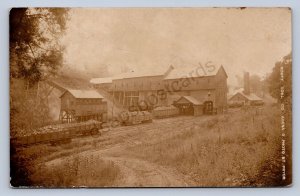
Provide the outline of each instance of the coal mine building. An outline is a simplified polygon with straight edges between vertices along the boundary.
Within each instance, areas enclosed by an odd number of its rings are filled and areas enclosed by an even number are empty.
[[[104,97],[95,90],[67,90],[60,96],[61,102],[61,106],[59,119],[60,121],[69,123],[74,122],[79,122],[86,121],[92,119],[100,121],[104,119],[107,114],[107,105],[105,100],[104,102]]]
[[[237,93],[230,97],[228,101],[231,106],[241,106],[248,105],[252,106],[259,105],[263,105],[264,103],[264,101],[259,97],[255,94],[253,93],[237,92]]]
[[[238,107],[246,105],[250,106],[254,106],[263,105],[264,103],[263,99],[257,96],[255,93],[251,92],[250,85],[250,73],[248,72],[244,72],[244,88],[242,88],[235,93],[230,97],[228,98],[229,106],[232,107]]]
[[[183,68],[175,68],[174,66],[170,66],[164,70],[142,71],[132,71],[108,78],[95,78],[90,81],[94,88],[100,92],[105,91],[113,97],[114,101],[128,109],[141,109],[152,110],[159,107],[166,108],[170,106],[174,106],[178,108],[181,115],[197,115],[218,113],[222,113],[227,110],[227,79],[228,77],[223,66],[214,66],[200,65],[198,66],[187,66]]]

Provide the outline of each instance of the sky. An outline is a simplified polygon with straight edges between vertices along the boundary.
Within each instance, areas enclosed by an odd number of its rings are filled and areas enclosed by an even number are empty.
[[[235,75],[242,75],[244,71],[248,71],[252,74],[264,75],[272,70],[276,61],[291,52],[291,11],[286,8],[248,8],[244,9],[234,8],[100,8],[73,8],[70,12],[70,19],[67,24],[67,29],[62,41],[65,48],[65,63],[75,69],[103,77],[120,73],[124,67],[137,70],[141,69],[145,70],[164,69],[171,65],[177,67],[204,64],[209,61],[219,65],[223,65],[229,77],[229,83],[236,83]]]

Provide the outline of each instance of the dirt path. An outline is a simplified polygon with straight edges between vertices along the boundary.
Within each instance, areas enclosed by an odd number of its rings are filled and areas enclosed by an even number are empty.
[[[47,166],[53,166],[57,164],[61,164],[62,161],[73,156],[101,157],[102,160],[111,161],[120,168],[120,175],[113,186],[122,187],[137,187],[135,186],[152,187],[164,186],[171,187],[183,187],[192,185],[193,181],[186,176],[180,173],[173,168],[166,168],[160,165],[137,158],[139,156],[129,156],[124,153],[129,148],[134,148],[141,144],[155,144],[174,135],[188,130],[193,126],[199,126],[200,123],[205,121],[207,117],[198,118],[202,121],[197,121],[193,118],[188,118],[185,117],[181,118],[174,118],[157,120],[152,123],[133,126],[123,127],[116,128],[101,137],[104,142],[99,143],[100,147],[90,149],[79,153],[74,148],[74,152],[67,156],[59,157],[45,162]],[[91,140],[91,143],[96,138],[83,138],[83,140]],[[78,142],[82,141],[80,137],[71,142]]]
[[[115,165],[116,165],[121,169],[121,173],[120,178],[116,180],[116,185],[122,187],[133,187],[131,186],[138,187],[140,186],[145,187],[159,187],[163,186],[172,187],[176,186],[177,187],[184,187],[189,185],[189,180],[184,176],[177,173],[177,172],[149,162],[138,159],[129,158],[125,157],[105,157],[102,159],[113,161]]]

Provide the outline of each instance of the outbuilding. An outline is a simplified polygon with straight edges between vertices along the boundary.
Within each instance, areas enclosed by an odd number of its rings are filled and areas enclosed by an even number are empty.
[[[229,103],[229,105],[234,106],[252,105],[263,105],[264,103],[264,101],[259,97],[256,94],[252,93],[247,94],[243,92],[237,92],[237,93],[230,97],[228,101]]]
[[[107,104],[103,99],[104,97],[96,91],[94,90],[67,90],[60,96],[61,100],[60,121],[69,123],[72,122],[77,122],[86,121],[92,119],[98,120],[102,120],[105,115],[106,115],[107,111]]]
[[[183,96],[179,98],[174,104],[178,109],[179,107],[179,113],[183,115],[191,115],[195,116],[202,115],[203,113],[203,104],[198,101],[198,100],[191,96]]]

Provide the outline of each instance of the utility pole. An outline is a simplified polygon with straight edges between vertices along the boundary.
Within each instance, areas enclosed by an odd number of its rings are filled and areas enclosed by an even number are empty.
[[[112,103],[112,118],[113,120],[114,110],[114,101],[115,97],[114,99],[114,93],[116,86],[114,86],[113,90],[113,94],[112,98],[113,96],[112,100],[113,98]]]

